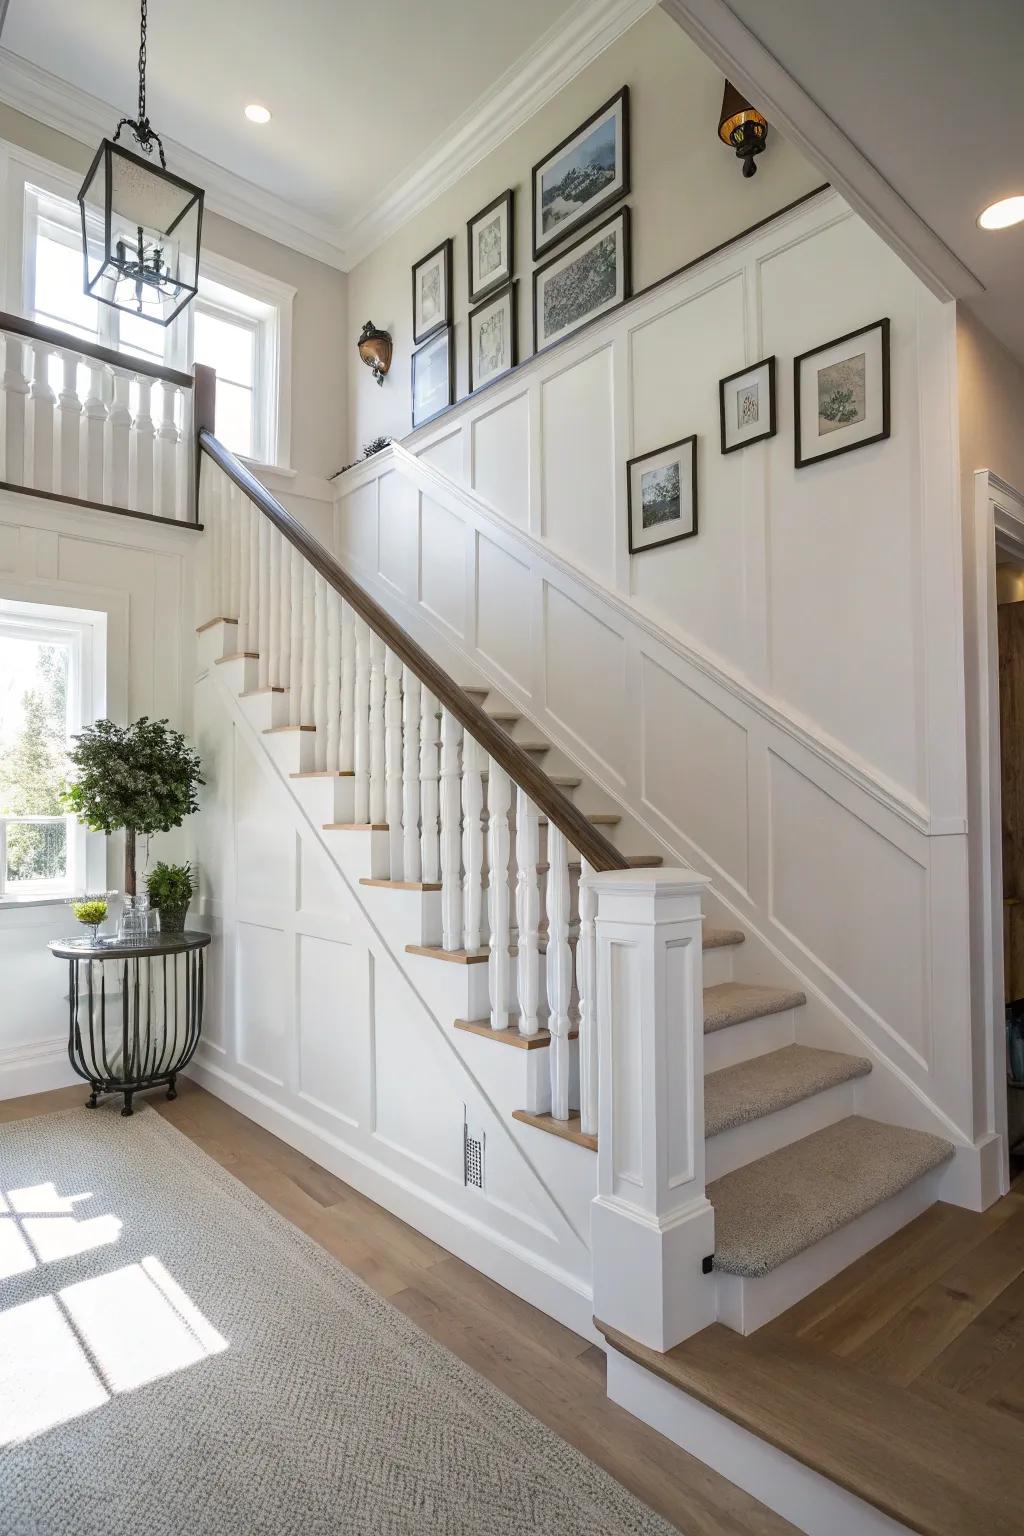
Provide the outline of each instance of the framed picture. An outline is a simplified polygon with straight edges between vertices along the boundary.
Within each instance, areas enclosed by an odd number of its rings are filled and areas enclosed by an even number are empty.
[[[418,345],[450,323],[452,318],[452,241],[450,238],[412,266],[413,309],[413,342]]]
[[[474,305],[495,289],[510,281],[513,275],[515,254],[514,213],[514,192],[509,188],[467,222],[469,301]]]
[[[721,453],[726,454],[775,435],[777,428],[775,386],[776,360],[774,356],[724,378],[719,383]]]
[[[412,353],[412,428],[417,429],[454,403],[455,385],[454,354],[451,325],[447,325],[425,345]]]
[[[517,362],[517,283],[512,282],[497,291],[469,314],[469,388],[471,393],[508,372]]]
[[[691,537],[698,532],[697,454],[697,436],[691,436],[628,461],[627,472],[629,550],[631,554]]]
[[[533,252],[535,260],[562,238],[597,216],[630,191],[629,152],[629,90],[626,86],[532,168]]]
[[[630,209],[625,206],[605,223],[550,259],[546,265],[533,269],[533,289],[534,349],[538,351],[625,301],[631,293]]]
[[[800,468],[890,437],[890,320],[885,318],[794,358],[795,465]]]

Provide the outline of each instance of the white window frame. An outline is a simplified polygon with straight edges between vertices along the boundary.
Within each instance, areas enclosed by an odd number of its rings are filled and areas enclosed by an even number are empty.
[[[96,861],[89,858],[89,832],[74,816],[30,817],[0,815],[0,906],[15,906],[33,902],[65,900],[88,889],[90,868]],[[95,611],[21,600],[0,598],[0,638],[30,639],[69,647],[68,706],[68,739],[103,715],[106,705],[106,615]],[[6,826],[39,821],[64,821],[67,828],[67,868],[64,880],[19,882],[17,888],[6,888]]]

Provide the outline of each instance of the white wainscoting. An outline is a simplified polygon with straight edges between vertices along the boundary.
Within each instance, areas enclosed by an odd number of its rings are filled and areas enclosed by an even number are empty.
[[[880,1067],[865,1090],[865,1112],[943,1130],[962,1146],[986,1137],[972,1099],[963,702],[960,531],[955,458],[953,318],[834,193],[828,193],[623,309],[337,483],[337,549],[356,574],[462,680],[485,679],[642,822],[668,855],[712,875],[714,916],[740,918],[750,937],[738,966],[802,982],[810,997],[801,1028],[820,1043],[870,1051]],[[886,314],[892,321],[892,438],[803,471],[793,469],[792,357]],[[699,435],[700,533],[695,539],[629,559],[626,540],[625,458],[696,431]],[[778,358],[778,436],[725,458],[718,450],[718,378],[773,352]]]

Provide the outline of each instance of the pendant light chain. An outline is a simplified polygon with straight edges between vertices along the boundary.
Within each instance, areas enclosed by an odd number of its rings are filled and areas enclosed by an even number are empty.
[[[154,143],[158,151],[161,165],[166,170],[166,160],[160,136],[152,128],[146,114],[146,79],[147,55],[148,0],[140,0],[140,43],[138,59],[139,90],[137,119],[121,118],[114,136],[114,142],[118,141],[122,127],[132,128],[136,139],[145,153],[152,154]]]
[[[138,61],[139,83],[138,116],[139,127],[149,127],[146,115],[146,85],[148,0],[141,0],[140,31],[140,44]]]

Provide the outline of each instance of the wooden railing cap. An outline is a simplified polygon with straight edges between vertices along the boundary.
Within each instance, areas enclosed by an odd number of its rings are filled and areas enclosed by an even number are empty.
[[[129,354],[86,341],[77,336],[53,327],[45,326],[25,317],[0,311],[0,331],[34,341],[38,341],[60,350],[73,352],[134,375],[141,375],[189,389],[193,388],[193,376],[187,373],[150,362]]]

